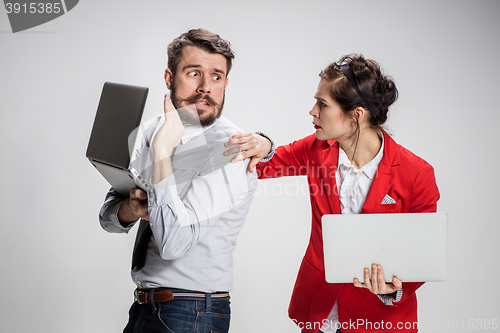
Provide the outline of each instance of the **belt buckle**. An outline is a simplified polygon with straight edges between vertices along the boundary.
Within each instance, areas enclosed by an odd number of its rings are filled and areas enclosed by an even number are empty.
[[[137,303],[141,305],[142,304],[146,304],[147,302],[147,296],[146,298],[147,293],[143,291],[141,291],[136,289],[134,292],[134,298]],[[146,301],[143,300],[146,299]]]

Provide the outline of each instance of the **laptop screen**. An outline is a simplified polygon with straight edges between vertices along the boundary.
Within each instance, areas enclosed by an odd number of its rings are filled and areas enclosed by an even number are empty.
[[[103,88],[91,134],[86,155],[91,160],[95,160],[125,169],[129,167],[130,160],[128,143],[131,132],[139,126],[147,97],[148,92],[148,88],[121,84],[116,83],[106,82]]]

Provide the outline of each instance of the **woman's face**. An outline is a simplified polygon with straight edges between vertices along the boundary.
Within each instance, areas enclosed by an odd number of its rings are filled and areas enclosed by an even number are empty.
[[[334,100],[332,98],[329,91],[330,84],[321,78],[315,95],[316,103],[309,113],[313,118],[313,123],[316,130],[316,136],[318,140],[336,140],[341,142],[350,138],[356,129],[355,121],[351,118],[345,115],[339,104]]]

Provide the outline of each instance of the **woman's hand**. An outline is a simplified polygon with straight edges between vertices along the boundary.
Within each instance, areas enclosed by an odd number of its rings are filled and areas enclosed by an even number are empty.
[[[381,295],[386,294],[390,294],[395,292],[402,288],[402,282],[397,277],[393,277],[392,283],[386,283],[383,274],[383,270],[381,265],[372,264],[371,269],[371,278],[370,275],[370,270],[367,268],[364,269],[364,283],[360,283],[358,279],[354,277],[354,286],[361,288],[367,288],[371,292],[375,294]]]
[[[253,133],[240,133],[232,136],[225,144],[226,147],[238,145],[224,152],[225,156],[237,153],[241,151],[242,153],[234,157],[230,162],[237,162],[250,157],[251,160],[248,166],[248,171],[253,173],[253,170],[259,161],[265,157],[270,152],[272,145],[268,139],[261,135]]]

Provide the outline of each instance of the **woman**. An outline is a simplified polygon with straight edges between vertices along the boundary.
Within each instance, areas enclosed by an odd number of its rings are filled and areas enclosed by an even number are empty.
[[[364,282],[354,279],[353,284],[330,284],[325,281],[321,223],[321,218],[323,214],[397,213],[435,212],[439,195],[432,166],[395,142],[381,127],[386,121],[390,105],[396,101],[398,92],[392,79],[383,75],[377,63],[360,55],[344,56],[338,63],[333,63],[320,73],[321,78],[315,95],[316,103],[310,112],[316,133],[287,145],[277,148],[273,157],[268,162],[256,163],[270,151],[270,143],[265,137],[255,134],[240,134],[232,137],[227,144],[240,144],[239,149],[245,152],[237,156],[234,161],[253,156],[249,169],[257,164],[259,178],[306,175],[309,183],[312,214],[312,224],[310,241],[297,277],[289,308],[289,316],[305,333],[336,332],[339,327],[342,333],[355,332],[394,331],[417,332],[417,304],[415,292],[423,283],[403,283],[395,277],[386,285],[381,266],[375,264],[363,270]]]

